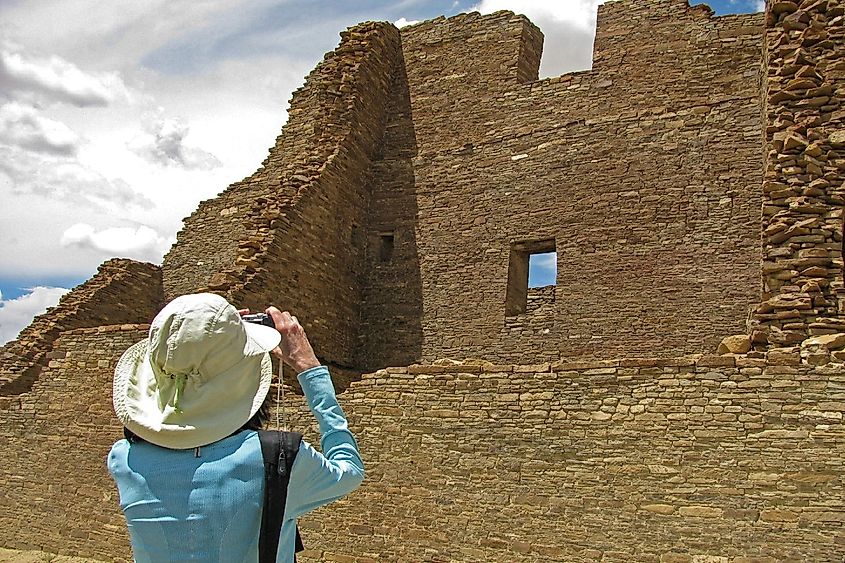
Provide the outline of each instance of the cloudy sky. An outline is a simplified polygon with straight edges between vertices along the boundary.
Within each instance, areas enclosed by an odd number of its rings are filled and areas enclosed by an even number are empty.
[[[475,10],[487,13],[505,8],[528,15],[547,35],[540,76],[549,76],[589,67],[597,0],[360,0],[355,2],[300,0],[3,0],[0,4],[0,310],[0,344],[12,338],[38,313],[56,302],[65,291],[89,278],[104,259],[121,256],[158,263],[173,241],[182,221],[200,202],[256,170],[286,120],[287,99],[325,52],[335,48],[342,30],[363,20],[387,20],[399,24]],[[760,10],[760,0],[721,0],[710,3],[719,14]]]

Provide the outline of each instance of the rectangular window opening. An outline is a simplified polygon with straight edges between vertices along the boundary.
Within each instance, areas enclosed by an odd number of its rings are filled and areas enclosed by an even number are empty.
[[[354,247],[358,248],[361,244],[361,231],[359,225],[355,223],[351,224],[350,240],[350,244]]]
[[[394,248],[394,233],[392,232],[385,232],[379,233],[379,238],[380,242],[379,249],[379,260],[382,262],[390,262],[393,256]]]
[[[513,316],[526,313],[528,309],[529,288],[548,288],[555,286],[557,267],[555,239],[550,239],[545,240],[516,242],[511,244],[509,261],[505,311],[505,316]],[[555,290],[549,289],[546,292]]]
[[[548,252],[529,254],[528,275],[528,288],[537,288],[556,285],[557,263],[557,255],[555,251]]]

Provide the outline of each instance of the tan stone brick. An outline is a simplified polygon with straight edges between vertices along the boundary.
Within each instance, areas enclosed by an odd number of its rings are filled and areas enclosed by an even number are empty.
[[[764,509],[760,511],[760,520],[772,522],[780,522],[797,521],[799,517],[799,513],[795,511],[787,509]]]
[[[734,356],[722,356],[715,355],[711,356],[703,356],[698,360],[697,365],[701,367],[731,367],[735,366],[736,360]]]
[[[664,504],[647,504],[641,506],[641,509],[646,511],[655,513],[665,515],[671,514],[675,512],[676,508],[674,505]]]
[[[720,518],[723,513],[722,509],[716,507],[696,505],[690,506],[682,506],[678,508],[678,513],[682,516],[689,517],[712,518]]]

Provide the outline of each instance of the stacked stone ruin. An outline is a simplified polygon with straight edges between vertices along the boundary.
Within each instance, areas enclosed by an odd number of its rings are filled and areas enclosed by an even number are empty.
[[[841,0],[776,1],[762,14],[722,16],[682,0],[621,0],[600,6],[592,70],[538,80],[543,33],[524,17],[505,12],[439,18],[401,29],[373,21],[350,28],[292,97],[287,124],[258,171],[197,207],[161,266],[114,259],[1,350],[0,362],[0,545],[116,560],[131,558],[114,487],[105,472],[104,455],[121,434],[110,409],[111,373],[122,350],[145,336],[151,316],[170,298],[193,291],[213,291],[254,310],[273,302],[302,318],[321,359],[329,366],[368,467],[365,485],[350,497],[301,520],[307,548],[301,561],[611,561],[710,562],[841,561],[845,550],[845,286],[843,279],[843,207],[845,192],[845,10]],[[527,288],[528,256],[549,250],[557,254],[556,285]],[[314,443],[319,439],[305,404],[292,386],[285,395],[284,418]]]
[[[845,332],[845,287],[843,283],[843,227],[845,135],[842,130],[845,108],[841,93],[845,83],[845,59],[840,48],[845,32],[842,27],[843,8],[834,4],[820,3],[804,7],[788,2],[774,2],[768,15],[766,62],[766,166],[763,187],[763,301],[754,313],[755,329],[751,336],[755,343],[786,345],[800,344],[810,336]]]

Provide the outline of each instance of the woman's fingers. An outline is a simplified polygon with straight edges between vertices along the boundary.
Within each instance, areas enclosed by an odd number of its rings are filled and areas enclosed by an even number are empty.
[[[284,335],[290,334],[296,331],[300,325],[299,324],[298,320],[287,311],[283,312],[273,306],[266,308],[266,313],[272,317],[277,330]]]

